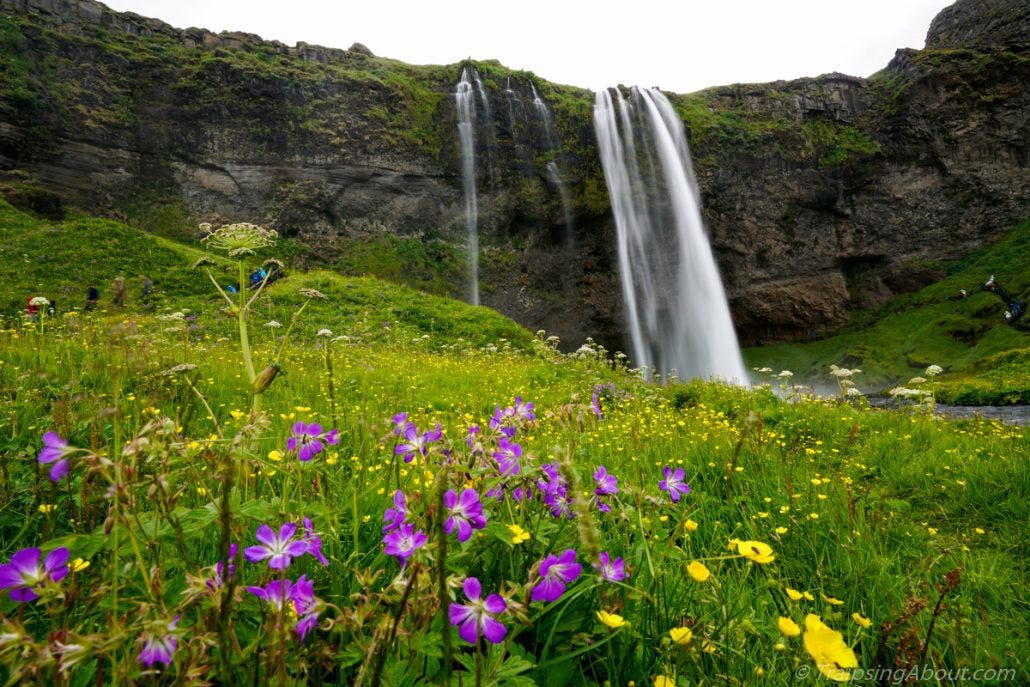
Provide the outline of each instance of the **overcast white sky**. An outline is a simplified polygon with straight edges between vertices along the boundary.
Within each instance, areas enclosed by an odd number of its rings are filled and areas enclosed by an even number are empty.
[[[669,91],[690,92],[711,86],[812,76],[834,71],[865,77],[883,67],[900,47],[922,48],[930,20],[951,0],[262,0],[104,0],[113,9],[154,17],[180,28],[195,26],[217,31],[240,30],[292,45],[299,41],[341,48],[360,41],[376,54],[416,64],[450,64],[469,57],[479,60],[497,59],[510,68],[530,70],[546,80],[599,90],[615,84],[658,86]]]

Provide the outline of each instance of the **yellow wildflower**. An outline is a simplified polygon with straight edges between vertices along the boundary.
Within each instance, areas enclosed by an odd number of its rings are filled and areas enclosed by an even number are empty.
[[[802,593],[795,590],[791,588],[785,588],[785,592],[791,601],[800,601],[803,597]]]
[[[38,510],[40,513],[47,514],[53,511],[57,508],[56,504],[41,504],[38,506]]]
[[[690,563],[687,567],[688,574],[697,582],[704,582],[708,580],[711,574],[708,568],[700,562],[695,560]]]
[[[688,644],[691,640],[693,635],[691,629],[685,626],[669,629],[669,635],[673,642],[677,644],[684,645]]]
[[[601,610],[596,613],[597,618],[604,624],[612,629],[616,629],[627,624],[627,621],[620,615]]]
[[[512,536],[512,544],[520,544],[530,539],[531,535],[516,524],[510,524],[508,528]]]
[[[868,628],[872,625],[872,621],[870,619],[863,616],[857,612],[853,612],[852,615],[853,620],[859,625],[863,628]]]
[[[654,687],[676,687],[676,683],[674,678],[663,675],[659,676],[655,676],[653,683]]]
[[[272,461],[280,461],[283,459],[283,455],[279,450],[273,449],[267,454],[267,458]]]
[[[70,567],[71,572],[78,572],[90,566],[90,561],[80,558],[76,558],[71,562]]]
[[[821,593],[821,597],[823,601],[832,605],[843,605],[844,601],[826,595]]]
[[[691,519],[687,519],[684,524],[684,528],[686,532],[691,533],[695,532],[698,528],[698,523]]]
[[[738,553],[754,563],[765,564],[772,562],[775,558],[771,547],[764,543],[750,540],[738,542],[737,547]]]
[[[857,658],[852,650],[844,641],[841,633],[834,630],[825,625],[817,615],[809,614],[805,620],[805,632],[803,638],[805,649],[813,659],[822,675],[834,681],[845,682],[851,680],[851,673],[846,669],[858,667]]]
[[[779,616],[777,623],[777,628],[782,634],[788,637],[795,637],[801,634],[801,628],[791,619],[787,617]]]
[[[780,526],[776,528],[775,529],[775,533],[779,535],[780,535],[784,534],[788,532],[788,528],[786,527]]]
[[[230,415],[234,420],[238,420],[246,416],[246,414],[239,410],[235,409],[230,411]]]

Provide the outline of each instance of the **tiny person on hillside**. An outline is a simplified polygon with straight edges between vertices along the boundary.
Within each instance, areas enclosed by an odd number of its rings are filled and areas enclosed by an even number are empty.
[[[90,285],[87,290],[85,309],[87,311],[91,311],[95,309],[99,301],[99,292],[94,285]]]
[[[1014,324],[1023,317],[1026,311],[1025,303],[1021,300],[1016,298],[1004,290],[997,282],[993,273],[988,280],[982,285],[981,290],[987,291],[996,295],[1005,303],[1006,309],[1004,313],[1006,323],[1010,324]]]
[[[148,305],[153,291],[153,282],[147,275],[141,275],[141,301],[144,305]]]
[[[113,281],[114,290],[113,304],[117,307],[123,307],[125,302],[126,294],[126,287],[124,278],[118,277]]]

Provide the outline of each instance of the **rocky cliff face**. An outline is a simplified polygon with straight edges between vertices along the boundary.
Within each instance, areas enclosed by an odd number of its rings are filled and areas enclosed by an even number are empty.
[[[246,219],[270,224],[311,248],[305,258],[347,269],[367,269],[457,295],[464,292],[463,250],[464,218],[453,90],[462,66],[416,67],[374,56],[362,46],[341,50],[264,41],[255,35],[176,28],[86,0],[0,0],[0,178],[13,197],[33,186],[72,204],[151,225]],[[843,324],[851,309],[933,278],[933,271],[910,265],[958,255],[1030,215],[1028,103],[1030,11],[1020,0],[960,0],[934,20],[924,51],[902,50],[884,70],[866,80],[837,74],[789,82],[730,86],[672,98],[689,131],[710,232],[742,339],[802,338]],[[612,223],[592,129],[592,94],[487,62],[477,64],[488,106],[479,108],[477,177],[481,207],[483,301],[532,328],[545,328],[573,344],[589,334],[616,348],[624,347]],[[573,229],[569,225],[548,163],[554,161],[568,190]],[[551,108],[555,128],[549,132],[533,106],[533,88]]]

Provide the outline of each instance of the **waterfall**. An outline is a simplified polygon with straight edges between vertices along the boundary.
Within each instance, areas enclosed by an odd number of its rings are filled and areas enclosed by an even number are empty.
[[[557,189],[562,204],[565,226],[566,236],[572,239],[573,219],[570,207],[568,195],[556,162],[552,161],[547,163],[546,168],[548,178]]]
[[[469,258],[469,302],[474,305],[480,305],[478,277],[479,249],[478,224],[478,209],[475,172],[475,144],[474,140],[475,102],[473,87],[467,68],[463,68],[460,81],[457,86],[455,95],[458,117],[458,127],[462,161],[462,171],[465,206],[467,238]],[[478,83],[478,75],[474,78]]]
[[[674,369],[679,378],[717,378],[744,384],[747,379],[725,294],[700,214],[700,200],[682,122],[660,90],[633,88],[627,98],[619,91],[604,91],[595,96],[594,119],[604,172],[617,228],[617,251],[634,363],[646,370],[655,369],[664,379]]]
[[[533,97],[533,104],[541,118],[544,128],[546,142],[549,149],[559,149],[556,129],[553,118],[546,104],[540,97],[536,91],[532,82],[530,82],[531,89]]]

